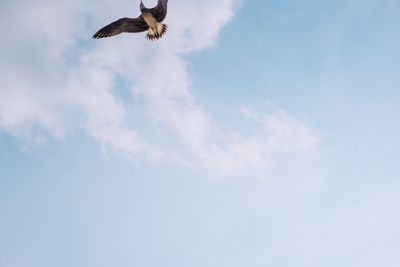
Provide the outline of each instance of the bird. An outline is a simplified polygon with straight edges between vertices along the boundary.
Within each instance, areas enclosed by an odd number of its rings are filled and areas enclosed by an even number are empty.
[[[166,33],[168,26],[163,22],[167,14],[167,6],[168,0],[158,0],[157,5],[153,8],[147,9],[141,0],[140,7],[141,15],[136,18],[129,18],[125,17],[113,22],[97,31],[93,36],[94,39],[98,39],[107,37],[111,37],[120,34],[124,32],[132,33],[148,31],[146,35],[146,39],[150,41],[156,40],[161,38]]]

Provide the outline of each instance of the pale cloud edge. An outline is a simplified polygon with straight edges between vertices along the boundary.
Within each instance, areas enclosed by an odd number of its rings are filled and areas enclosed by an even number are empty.
[[[2,51],[12,51],[8,54],[1,55],[5,60],[0,63],[0,69],[4,76],[0,101],[0,128],[19,138],[31,141],[38,128],[56,138],[65,138],[71,131],[82,128],[104,148],[116,151],[133,160],[142,157],[152,161],[170,160],[226,174],[251,169],[262,169],[268,166],[272,158],[278,154],[306,151],[318,144],[320,138],[318,133],[280,109],[265,114],[256,112],[250,107],[242,105],[240,109],[243,116],[257,123],[257,130],[252,134],[228,131],[196,102],[190,92],[190,79],[183,54],[203,49],[215,44],[220,30],[232,19],[238,3],[232,0],[171,1],[167,22],[169,26],[168,37],[157,43],[150,43],[136,36],[122,35],[118,38],[97,42],[88,41],[88,36],[94,29],[94,24],[100,25],[107,19],[117,18],[122,10],[135,10],[131,0],[122,1],[119,5],[113,5],[111,1],[103,0],[95,3],[76,1],[65,3],[46,1],[26,1],[22,4],[11,4],[4,12],[14,29],[1,29],[2,34],[4,30],[25,33],[14,36],[4,43]],[[146,137],[142,130],[128,122],[127,118],[132,111],[118,98],[116,80],[120,76],[129,87],[131,95],[142,103],[140,111],[157,129],[169,132],[177,144],[169,146]],[[10,9],[26,16],[23,24],[16,18],[6,14]]]

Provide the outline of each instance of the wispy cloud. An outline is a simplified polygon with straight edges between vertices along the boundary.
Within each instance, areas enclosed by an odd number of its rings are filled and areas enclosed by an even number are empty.
[[[190,80],[183,54],[191,51],[203,49],[215,44],[220,30],[234,16],[235,0],[171,1],[167,22],[170,26],[167,37],[158,43],[149,43],[139,36],[122,35],[117,38],[93,42],[87,39],[97,27],[119,17],[128,16],[135,13],[135,3],[130,0],[123,1],[117,5],[107,0],[94,3],[77,1],[60,2],[40,1],[24,1],[23,5],[10,3],[8,8],[25,15],[23,23],[13,16],[8,16],[12,29],[8,28],[7,32],[24,32],[8,39],[2,53],[5,59],[0,65],[0,70],[3,76],[2,95],[0,99],[0,127],[17,136],[29,136],[33,129],[27,125],[39,127],[57,138],[63,138],[69,131],[83,127],[90,136],[97,140],[104,146],[125,154],[128,158],[145,157],[150,159],[175,158],[219,172],[228,173],[249,168],[264,168],[275,154],[306,150],[318,143],[318,135],[305,125],[281,110],[277,110],[270,114],[260,114],[247,107],[241,107],[243,115],[257,123],[259,130],[251,135],[233,134],[223,129],[216,120],[197,104],[190,91]],[[126,118],[130,111],[118,98],[116,91],[116,77],[122,77],[128,85],[133,96],[144,102],[140,111],[159,130],[166,131],[174,137],[175,146],[168,146],[146,138],[141,128],[128,123]],[[126,10],[133,10],[128,14],[121,14]],[[149,6],[154,2],[146,1]]]

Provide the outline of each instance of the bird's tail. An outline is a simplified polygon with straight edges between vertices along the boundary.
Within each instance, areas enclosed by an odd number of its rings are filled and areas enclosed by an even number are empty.
[[[147,39],[151,41],[152,41],[156,39],[160,39],[166,32],[168,27],[166,24],[158,23],[156,28],[152,29],[153,28],[150,28],[146,36],[146,40]]]

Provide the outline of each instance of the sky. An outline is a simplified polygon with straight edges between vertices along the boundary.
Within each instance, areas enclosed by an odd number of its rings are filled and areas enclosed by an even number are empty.
[[[0,267],[86,266],[261,267],[400,266],[400,217],[397,210],[400,199],[400,140],[400,79],[398,72],[400,67],[399,2],[395,0],[300,1],[238,0],[169,1],[167,35],[157,42],[146,41],[144,33],[120,35],[109,39],[94,40],[90,37],[101,27],[121,17],[139,15],[139,2],[127,0],[12,1],[0,1],[0,15],[7,23],[0,26],[0,150]],[[157,0],[144,0],[146,6],[154,6]]]

